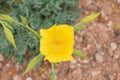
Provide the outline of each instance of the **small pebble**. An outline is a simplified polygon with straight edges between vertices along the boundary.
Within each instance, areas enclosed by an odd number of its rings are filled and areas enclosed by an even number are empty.
[[[8,67],[10,67],[10,64],[8,63],[5,65]]]
[[[113,25],[113,23],[110,19],[107,25],[108,27],[112,27]]]
[[[120,4],[120,0],[117,0],[117,3]]]
[[[90,5],[94,2],[92,0],[86,0],[86,5]]]
[[[109,45],[111,45],[111,48],[113,51],[117,49],[117,44],[114,42],[113,42]]]
[[[103,63],[103,56],[101,54],[97,53],[95,55],[95,59],[96,61],[101,63],[102,61]]]
[[[91,47],[90,43],[89,45],[88,43],[87,48],[90,49]]]
[[[69,61],[73,64],[74,64],[78,61],[74,60]]]
[[[31,77],[27,77],[26,80],[32,80],[32,78]]]
[[[94,77],[98,75],[101,71],[92,71],[91,73],[92,77]]]
[[[13,80],[22,80],[22,77],[20,75],[16,74],[13,76]]]
[[[113,26],[114,26],[112,21],[110,20],[107,25],[108,27],[108,31],[111,31]]]
[[[119,57],[119,55],[117,53],[115,56],[114,54],[114,59],[118,59]]]
[[[84,59],[83,62],[84,63],[89,63],[89,60],[88,59]]]

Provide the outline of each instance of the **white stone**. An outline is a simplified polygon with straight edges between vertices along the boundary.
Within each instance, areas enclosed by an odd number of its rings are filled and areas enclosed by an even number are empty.
[[[108,27],[112,27],[113,26],[113,22],[110,20],[107,25]]]
[[[32,78],[31,77],[27,77],[26,80],[32,80]]]
[[[8,63],[5,65],[8,67],[10,67],[10,64]]]
[[[109,31],[113,30],[112,27],[114,26],[112,21],[110,20],[107,25],[108,27],[107,31],[108,30]]]
[[[83,62],[84,63],[89,63],[89,60],[88,59],[84,59]]]
[[[101,63],[102,61],[103,63],[103,56],[101,54],[97,53],[95,55],[95,59],[96,61]]]
[[[22,80],[22,77],[20,75],[16,74],[13,76],[13,80]]]
[[[88,43],[87,48],[90,49],[91,47],[90,43],[89,45]]]
[[[98,75],[101,71],[92,71],[91,73],[92,77],[94,77]]]
[[[112,50],[113,50],[113,51],[117,49],[117,44],[114,42],[113,41],[110,45]]]
[[[74,64],[78,61],[74,60],[69,61],[73,64]]]
[[[117,3],[120,4],[120,0],[117,0]]]

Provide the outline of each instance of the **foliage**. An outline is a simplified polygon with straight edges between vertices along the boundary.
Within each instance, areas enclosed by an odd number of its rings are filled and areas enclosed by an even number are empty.
[[[81,25],[84,25],[92,21],[97,18],[100,14],[101,13],[96,13],[88,16],[87,16],[81,20],[81,22],[77,24],[74,26],[73,26],[75,30],[74,29],[74,33],[71,34],[73,34],[77,31],[79,31],[87,27],[85,26],[81,28],[80,29]],[[52,69],[50,75],[49,73],[50,79],[51,80],[56,80],[56,76],[54,70],[54,63],[56,63],[58,62],[56,61],[51,62],[48,58],[48,60],[51,64],[52,65],[51,68]],[[28,65],[25,72],[27,73],[28,72],[35,66],[37,61],[36,60],[35,61],[36,57],[32,59]],[[80,51],[76,49],[73,50],[73,51],[74,55],[75,55],[83,59],[86,59],[86,55],[84,54]],[[54,51],[53,53],[54,50],[54,48],[52,48],[52,51],[47,50],[45,51],[52,52],[52,54],[50,54],[52,60],[53,59],[54,61],[54,57],[56,57],[60,58],[60,57],[60,55],[58,55],[59,53],[58,54],[59,50],[57,49],[54,55],[53,56]],[[45,56],[44,57],[48,55],[41,53],[39,53],[44,55],[43,56],[41,55],[41,59],[42,57]],[[64,58],[61,58],[62,60],[58,61],[59,62],[63,62]],[[72,46],[67,47],[68,51],[69,50],[72,50],[72,49],[68,49],[68,48]],[[53,35],[51,36],[48,37],[51,37],[53,39],[54,38]],[[52,29],[51,31],[54,32],[55,29]],[[44,40],[44,44],[46,40],[44,38],[43,42]],[[64,39],[62,37],[58,39],[61,40],[61,38]],[[47,45],[46,46],[50,44],[46,44],[43,46]],[[33,67],[33,64],[30,63],[35,63]],[[50,29],[52,28],[49,28],[49,33],[50,31]],[[60,30],[61,30],[61,28],[57,28]],[[69,34],[70,32],[66,30]],[[46,33],[43,34],[47,34],[47,36],[49,35]],[[64,44],[61,46],[64,47]],[[40,38],[40,42],[41,44],[41,40]],[[64,50],[62,51],[64,52],[66,49]],[[44,32],[46,31],[41,30]],[[66,45],[68,44],[66,43],[65,43]],[[66,26],[65,24],[64,27]],[[66,35],[68,34],[63,34]],[[40,50],[41,52],[41,47]],[[43,49],[45,50],[44,47]],[[48,41],[50,41],[49,39]],[[58,47],[58,45],[56,46]],[[65,54],[61,54],[63,55]],[[73,38],[74,40],[74,37]],[[70,55],[70,52],[69,53]],[[71,55],[72,57],[72,54]],[[45,61],[45,58],[44,59]]]
[[[79,13],[79,9],[77,6],[79,0],[0,0],[0,13],[7,14],[13,17],[16,21],[20,21],[25,24],[28,23],[28,25],[32,28],[37,31],[41,28],[47,28],[54,24],[60,24],[64,23],[71,24],[71,25],[75,24],[77,17],[78,19]],[[17,61],[21,63],[23,63],[25,59],[25,53],[29,51],[29,53],[32,55],[37,55],[35,54],[39,53],[39,39],[38,41],[37,37],[33,36],[34,34],[30,32],[26,29],[23,27],[18,26],[20,25],[14,25],[10,23],[11,24],[13,29],[12,28],[11,33],[13,33],[15,39],[17,50],[16,50],[9,44],[7,38],[6,40],[5,34],[3,31],[3,29],[0,25],[0,53],[2,53],[7,56],[11,56],[14,55]],[[27,23],[26,20],[22,17],[23,15],[26,19],[27,17]],[[8,18],[7,20],[9,20]]]
[[[9,22],[15,24],[23,26],[25,28],[26,28],[31,32],[37,37],[37,40],[39,40],[41,44],[41,38],[40,34],[39,34],[34,30],[30,27],[29,26],[27,22],[28,22],[27,19],[22,16],[20,16],[21,20],[21,22],[17,21],[16,21],[11,17],[7,15],[1,14],[0,15],[0,22],[4,30],[4,32],[8,41],[10,42],[8,43],[12,43],[11,44],[16,50],[15,40],[13,35],[11,31],[13,28],[8,24]],[[81,20],[81,22],[72,27],[73,31],[74,30],[74,32],[81,30],[85,28],[85,26],[84,26],[81,28],[80,29],[81,25],[84,25],[92,21],[98,17],[100,13],[95,13],[97,14],[93,14],[86,17]],[[41,53],[40,54],[32,59],[28,65],[24,73],[23,74],[27,73],[28,72],[40,62],[42,61],[44,55],[45,57],[46,55]],[[84,59],[85,58],[87,57],[80,51],[75,49],[74,49],[73,53],[77,56],[78,56]],[[52,66],[52,70],[50,74],[50,78],[51,80],[55,80],[54,64],[56,61],[53,63],[51,61]],[[50,54],[51,58],[54,58],[55,56],[55,54]],[[63,35],[67,35],[68,32],[69,34],[69,32],[68,30],[66,34]],[[63,60],[59,60],[61,61],[57,61],[59,62],[63,62]],[[53,33],[55,29],[53,29],[52,31]],[[62,45],[60,46],[64,47],[66,46]],[[59,57],[59,55],[56,55],[56,57]],[[44,46],[50,45],[48,44],[44,43],[47,44]],[[57,28],[60,30],[61,30],[61,28]],[[52,36],[54,35],[50,36],[48,37],[54,37]],[[67,56],[69,53],[66,53]],[[69,28],[66,29],[69,30],[70,26]],[[61,38],[58,39],[58,40],[59,41]],[[67,25],[62,26],[64,27]],[[64,49],[63,52],[64,54],[64,50],[66,52]],[[72,33],[73,35],[75,34],[73,33]],[[48,52],[50,51],[48,50],[47,50]],[[64,55],[61,56],[64,57]],[[74,36],[73,39],[74,41]],[[72,47],[74,46],[73,44]],[[40,50],[41,52],[41,47]],[[50,62],[49,59],[48,61]],[[41,28],[40,30],[42,30]],[[56,34],[58,34],[57,32]],[[16,51],[18,51],[17,49]],[[8,22],[5,22],[6,21]],[[51,39],[50,40],[51,42]],[[52,49],[53,51],[53,48]],[[72,54],[71,55],[72,57]],[[74,29],[73,28],[74,27]]]
[[[95,19],[100,15],[100,13],[97,13],[87,16],[81,20],[80,20],[85,22],[84,25],[86,25],[88,23],[94,20]],[[74,48],[73,53],[74,55],[79,57],[83,59],[86,59],[86,55],[82,53],[83,52]],[[33,68],[33,64],[30,63],[35,63],[34,66],[36,65],[36,60],[35,60],[37,56],[32,59],[29,63],[27,67],[25,72],[27,73],[28,72]],[[52,70],[50,74],[50,78],[51,78],[51,80],[55,80],[54,63],[57,63],[57,62],[50,62],[50,60],[48,60],[49,62],[51,63],[52,66]],[[80,23],[77,24],[74,27],[74,34],[76,31],[79,31],[87,27],[84,26],[84,27],[80,28],[82,24],[83,25],[83,23],[80,22]],[[54,58],[55,57],[55,54],[50,54],[52,58],[53,57]],[[40,54],[43,54],[44,56],[47,56],[44,54],[43,53],[40,53]],[[59,57],[60,55],[57,55],[56,57]],[[66,48],[63,44],[62,47],[65,47]],[[43,58],[42,55],[41,55],[41,58]],[[58,62],[62,62],[62,60]],[[52,48],[52,50],[55,50]],[[59,30],[61,29],[59,28]],[[49,50],[47,50],[48,52]],[[68,53],[66,53],[67,55]],[[64,54],[62,56],[64,56]],[[49,28],[50,31],[50,28]],[[51,31],[54,32],[54,31]],[[41,51],[41,48],[40,48]],[[32,65],[32,68],[31,68]],[[99,15],[98,14],[99,14]],[[65,26],[65,25],[64,25]],[[68,31],[69,32],[69,31]],[[67,34],[66,34],[67,35]],[[60,40],[60,39],[59,39]],[[47,46],[47,45],[46,45]],[[67,48],[68,49],[68,48]],[[64,52],[64,51],[63,51]],[[39,55],[38,55],[39,56]],[[63,59],[64,60],[64,59]],[[38,60],[39,61],[39,60]],[[27,71],[28,70],[28,71]]]

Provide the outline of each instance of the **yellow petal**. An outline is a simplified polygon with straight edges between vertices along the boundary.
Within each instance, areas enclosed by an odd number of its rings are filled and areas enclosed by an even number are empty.
[[[48,29],[42,29],[40,30],[40,34],[42,37],[40,41],[40,50],[43,55],[45,55],[45,59],[46,59],[51,62],[56,62],[67,61],[73,59],[72,57],[74,42],[74,28],[71,26],[67,25],[63,24],[65,25],[55,25]]]
[[[50,56],[45,56],[45,59],[43,60],[47,60],[52,63],[60,62],[72,60],[74,59],[71,55],[67,56],[60,56],[48,55]]]

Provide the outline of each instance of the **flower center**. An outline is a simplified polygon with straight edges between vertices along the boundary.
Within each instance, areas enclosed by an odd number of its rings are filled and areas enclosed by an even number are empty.
[[[57,46],[60,44],[60,41],[58,40],[54,40],[53,43],[56,47]]]
[[[59,50],[61,49],[62,44],[61,40],[57,39],[54,39],[52,43],[54,47],[54,49]]]

